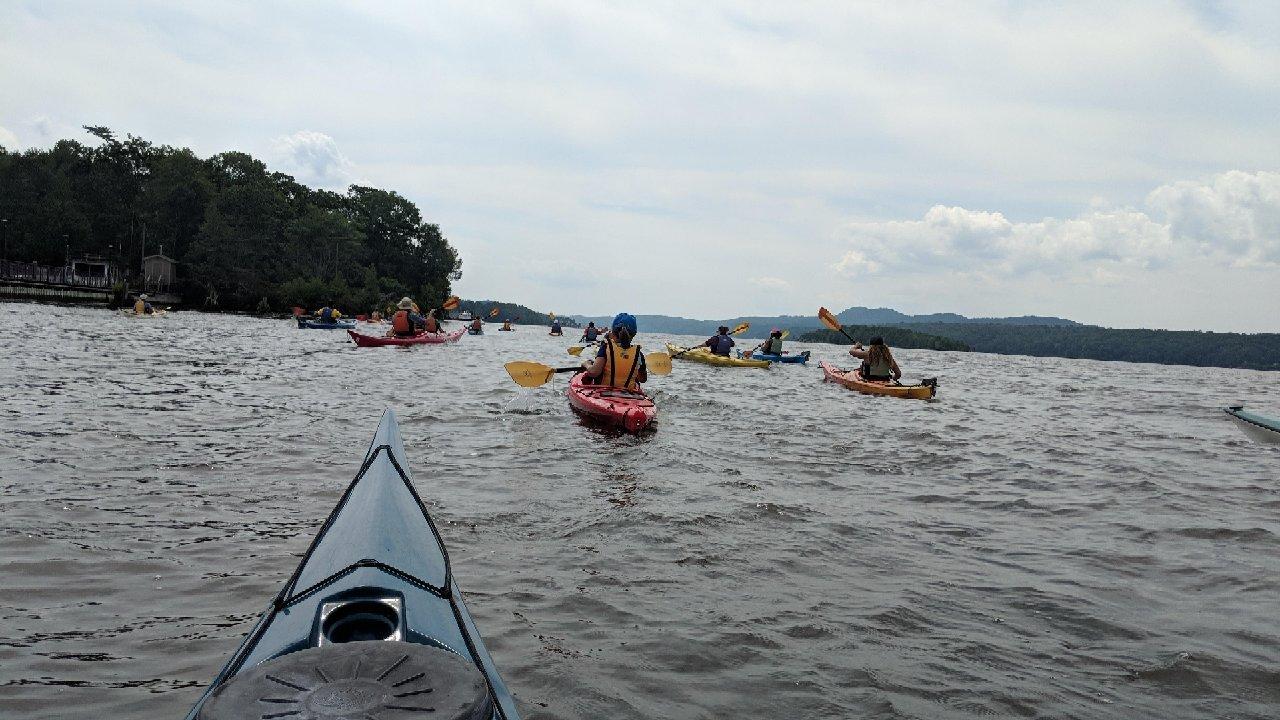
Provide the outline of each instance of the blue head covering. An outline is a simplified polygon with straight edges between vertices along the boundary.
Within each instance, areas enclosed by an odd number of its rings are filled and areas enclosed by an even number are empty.
[[[637,334],[638,328],[636,319],[633,315],[626,313],[620,313],[614,317],[610,327],[615,328],[620,326],[626,328],[633,337]]]

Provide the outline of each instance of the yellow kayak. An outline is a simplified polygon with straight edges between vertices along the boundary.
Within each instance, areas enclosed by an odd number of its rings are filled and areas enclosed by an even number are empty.
[[[672,344],[668,343],[666,348],[673,358],[693,361],[715,366],[732,367],[769,368],[771,363],[765,360],[754,360],[714,355],[710,353],[709,348],[701,347],[688,350]]]

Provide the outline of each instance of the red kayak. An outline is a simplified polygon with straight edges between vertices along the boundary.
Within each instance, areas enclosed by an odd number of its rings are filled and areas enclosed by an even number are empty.
[[[582,414],[625,429],[630,432],[637,433],[650,425],[656,417],[656,407],[651,398],[641,392],[630,391],[612,387],[592,385],[583,383],[585,375],[579,372],[570,379],[567,394],[571,407]]]
[[[398,337],[365,335],[349,329],[348,334],[358,347],[403,346],[426,344],[438,344],[455,342],[466,332],[464,328],[452,333],[424,333],[409,337]]]

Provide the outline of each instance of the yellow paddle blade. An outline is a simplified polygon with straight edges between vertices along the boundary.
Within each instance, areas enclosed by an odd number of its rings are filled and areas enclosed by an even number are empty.
[[[820,307],[818,311],[818,316],[824,325],[833,330],[838,331],[842,329],[842,326],[834,315],[824,307]]]
[[[790,336],[790,332],[789,330],[785,330],[781,333],[780,338],[785,340],[786,339]]]
[[[523,387],[529,388],[538,387],[550,381],[554,374],[554,368],[538,363],[530,361],[513,361],[503,365],[515,383]]]
[[[570,346],[567,350],[568,354],[574,356],[578,356],[582,353],[585,348],[582,346]]]
[[[556,314],[553,312],[549,312],[548,315],[549,319],[553,321],[556,319]]]
[[[746,331],[750,328],[750,323],[745,322],[740,324],[731,330],[729,334],[732,335],[738,335]]]
[[[460,299],[456,296],[450,296],[442,305],[443,308],[447,310],[453,310],[457,308],[460,303]]]
[[[672,370],[671,356],[663,352],[656,352],[645,355],[645,362],[648,373],[658,375],[664,375],[669,374]]]
[[[494,307],[490,312],[489,315],[492,318],[496,318],[499,314],[500,311],[498,307]]]

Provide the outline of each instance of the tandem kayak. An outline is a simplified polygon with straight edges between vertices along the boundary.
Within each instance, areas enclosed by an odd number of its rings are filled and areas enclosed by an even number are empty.
[[[872,381],[863,379],[856,371],[841,370],[822,360],[819,364],[824,373],[825,380],[839,383],[850,389],[864,393],[914,399],[932,399],[936,393],[937,383],[936,378],[926,379],[915,385],[902,385],[893,381]]]
[[[424,333],[410,337],[375,336],[362,334],[348,329],[348,334],[358,347],[402,346],[426,344],[439,344],[455,342],[466,332],[465,328],[451,333]]]
[[[750,359],[757,360],[762,360],[774,363],[797,363],[802,364],[807,363],[810,357],[810,351],[806,350],[798,354],[790,355],[783,355],[764,353],[753,353]],[[738,357],[744,357],[740,352]]]
[[[668,343],[667,348],[673,359],[683,359],[715,366],[728,367],[767,368],[771,365],[770,361],[738,358],[727,356],[721,356],[710,353],[709,348],[703,347],[687,349]]]
[[[514,701],[485,647],[454,579],[447,551],[411,480],[394,412],[386,410],[360,470],[320,529],[296,570],[189,714],[187,720],[363,718],[380,719],[430,717],[442,720],[519,720]]]
[[[1230,416],[1245,434],[1257,441],[1267,443],[1280,443],[1280,420],[1270,418],[1245,410],[1243,405],[1225,407],[1225,412]]]
[[[318,320],[308,319],[307,320],[300,316],[296,317],[298,329],[336,329],[351,330],[356,327],[356,321],[352,320],[340,320],[330,323],[323,322]]]
[[[585,374],[577,373],[570,379],[567,394],[571,407],[582,414],[633,433],[638,433],[652,424],[656,417],[657,410],[653,400],[643,393],[610,387],[604,387],[584,383]]]

